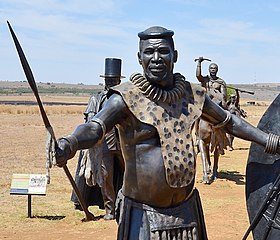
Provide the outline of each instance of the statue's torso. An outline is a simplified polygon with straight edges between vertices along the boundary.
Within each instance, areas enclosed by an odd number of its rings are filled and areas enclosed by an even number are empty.
[[[123,155],[125,159],[125,171],[123,189],[124,195],[140,202],[159,207],[166,207],[178,204],[184,200],[191,192],[193,185],[189,184],[187,187],[175,188],[170,187],[166,181],[164,161],[162,156],[160,142],[157,130],[152,126],[141,122],[132,115],[125,119],[119,127],[119,133],[121,140],[121,146]]]
[[[215,79],[215,80],[213,79],[209,76],[207,76],[207,83],[205,87],[206,87],[207,94],[216,104],[221,105],[222,101],[226,99],[226,91],[224,91],[226,84],[223,79],[219,78]]]
[[[191,192],[193,187],[195,172],[195,154],[192,141],[191,132],[194,122],[200,115],[204,100],[204,95],[203,90],[199,87],[191,87],[189,83],[186,83],[185,95],[173,103],[167,103],[160,101],[154,101],[152,97],[146,97],[130,82],[117,86],[115,90],[120,93],[128,108],[128,113],[126,119],[122,119],[118,126],[122,151],[126,162],[126,166],[123,185],[124,195],[132,198],[138,201],[159,207],[166,207],[175,205],[185,200]]]

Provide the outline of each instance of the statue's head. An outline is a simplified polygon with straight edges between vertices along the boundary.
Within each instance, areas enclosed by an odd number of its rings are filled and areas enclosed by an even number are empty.
[[[174,32],[165,28],[158,26],[153,26],[139,33],[138,35],[140,39],[139,46],[138,58],[139,62],[142,66],[144,73],[145,77],[153,84],[165,88],[171,87],[173,83],[173,73],[174,63],[176,63],[178,55],[176,50],[175,50],[173,38]]]
[[[106,88],[107,87],[112,87],[117,85],[120,84],[121,81],[122,80],[120,79],[125,77],[121,75],[121,68],[122,60],[117,58],[106,58],[105,61],[105,73],[104,75],[100,75],[100,77],[104,78]]]
[[[215,63],[211,63],[209,66],[209,71],[210,75],[215,76],[216,76],[216,75],[218,71],[218,65]]]
[[[236,99],[236,95],[235,94],[231,94],[229,97],[231,103],[235,103]]]

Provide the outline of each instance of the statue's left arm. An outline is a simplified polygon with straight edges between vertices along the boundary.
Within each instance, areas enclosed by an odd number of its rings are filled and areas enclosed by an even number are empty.
[[[207,95],[205,101],[203,108],[201,118],[211,123],[215,127],[223,127],[224,130],[234,136],[242,139],[257,143],[265,147],[265,151],[272,154],[280,153],[279,141],[279,137],[273,134],[268,134],[253,126],[249,123],[235,115],[231,114],[227,111],[223,110],[223,109],[213,102],[211,100]]]

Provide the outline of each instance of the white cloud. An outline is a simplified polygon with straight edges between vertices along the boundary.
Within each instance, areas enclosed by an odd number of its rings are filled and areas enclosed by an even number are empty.
[[[266,72],[272,72],[272,68],[277,68],[277,61],[271,63],[270,59],[276,59],[280,54],[279,46],[280,34],[272,19],[279,4],[266,7],[261,20],[259,14],[260,9],[256,7],[258,5],[249,6],[238,0],[234,0],[237,6],[242,3],[242,12],[250,12],[250,18],[242,14],[237,15],[238,7],[234,8],[234,12],[227,12],[226,4],[217,4],[217,0],[211,4],[207,1],[178,1],[163,0],[159,6],[157,2],[144,1],[140,2],[124,0],[115,1],[111,0],[96,1],[84,0],[46,1],[24,0],[2,0],[0,4],[0,22],[2,30],[0,34],[0,57],[5,59],[0,67],[0,80],[22,80],[24,76],[17,60],[17,56],[6,25],[6,20],[10,21],[36,74],[41,81],[56,81],[93,83],[90,81],[101,81],[98,77],[104,70],[104,58],[110,56],[123,58],[123,72],[128,77],[133,71],[141,71],[136,56],[138,49],[138,40],[137,33],[152,25],[162,25],[175,31],[175,43],[179,53],[179,61],[174,68],[187,75],[189,79],[195,81],[195,67],[194,58],[201,56],[209,57],[219,64],[221,72],[228,78],[239,83],[249,78],[244,75],[249,75],[255,70],[261,68]],[[272,76],[265,79],[273,79]]]

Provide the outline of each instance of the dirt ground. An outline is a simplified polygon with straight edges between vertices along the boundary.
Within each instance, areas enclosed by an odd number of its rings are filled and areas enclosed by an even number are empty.
[[[51,183],[47,187],[47,196],[32,196],[32,218],[27,218],[27,196],[10,195],[11,178],[13,173],[24,173],[45,174],[45,150],[46,132],[41,117],[36,110],[36,106],[5,106],[6,110],[0,105],[0,132],[1,136],[0,161],[0,197],[1,201],[0,210],[0,239],[42,240],[57,239],[55,240],[93,239],[98,240],[105,239],[109,240],[116,239],[117,227],[115,221],[105,221],[101,218],[100,220],[85,223],[80,221],[84,216],[82,212],[75,211],[70,200],[71,186],[62,169],[58,168],[51,169]],[[228,151],[221,157],[219,165],[219,177],[216,182],[209,185],[202,183],[202,171],[200,155],[197,159],[197,169],[196,184],[201,196],[209,239],[222,240],[240,240],[248,227],[248,218],[246,210],[245,193],[245,176],[246,164],[250,143],[235,138],[234,145],[235,151]],[[71,133],[78,124],[83,123],[82,113],[85,107],[58,106],[52,107],[48,106],[47,111],[51,123],[57,136],[63,136]],[[247,120],[255,126],[268,106],[241,106],[248,114]],[[73,160],[68,162],[68,166],[73,176],[75,172],[77,155]],[[90,210],[97,216],[102,216],[104,212],[92,206]],[[89,98],[85,97],[85,104]]]

